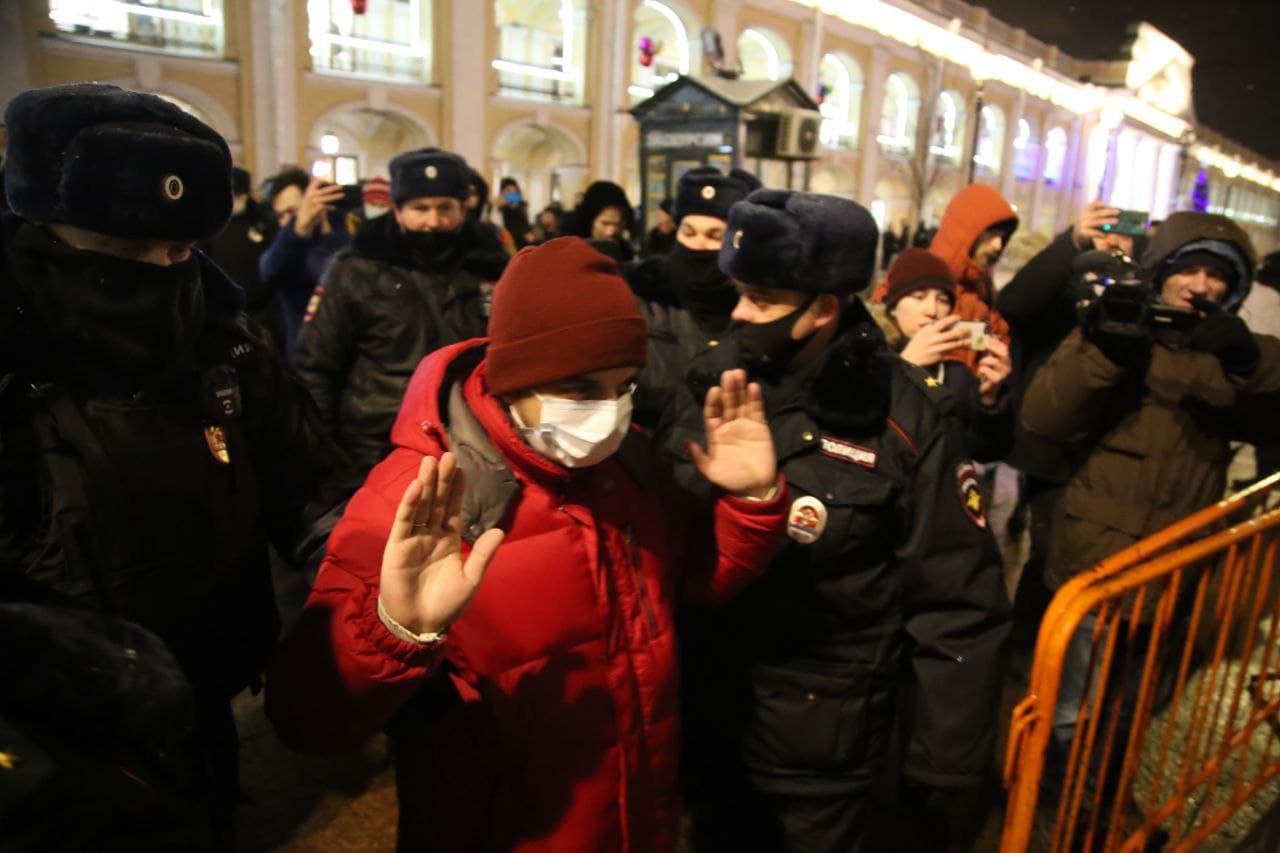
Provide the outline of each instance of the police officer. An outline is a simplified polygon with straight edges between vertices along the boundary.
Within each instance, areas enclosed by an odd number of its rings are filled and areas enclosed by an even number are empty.
[[[877,231],[869,212],[852,201],[794,191],[758,190],[730,210],[719,265],[739,288],[734,334],[693,361],[690,385],[705,387],[722,365],[741,364],[761,383],[779,465],[792,488],[787,544],[762,580],[726,607],[692,681],[702,680],[701,711],[690,717],[690,797],[699,849],[854,851],[864,844],[869,788],[888,760],[890,733],[897,720],[908,733],[902,770],[913,804],[934,813],[916,822],[941,827],[944,835],[927,845],[961,844],[955,806],[980,786],[993,758],[1001,653],[1009,616],[997,550],[987,528],[984,498],[943,391],[921,371],[892,353],[855,292],[865,287],[873,273]]]
[[[638,297],[649,335],[648,360],[635,394],[634,422],[661,434],[663,427],[662,415],[670,411],[673,396],[683,393],[684,375],[690,360],[711,340],[725,333],[738,296],[727,276],[719,270],[718,257],[730,208],[762,185],[756,177],[737,168],[726,174],[714,166],[701,166],[686,172],[679,180],[672,210],[676,224],[674,243],[669,252],[625,265],[624,274]]]
[[[299,562],[320,551],[336,496],[322,485],[342,462],[304,388],[283,372],[244,313],[244,293],[192,245],[219,232],[232,210],[231,161],[227,144],[215,131],[160,98],[103,84],[73,84],[23,92],[8,105],[7,197],[13,211],[0,222],[0,595],[108,611],[149,629],[163,640],[193,688],[196,714],[192,788],[130,768],[157,793],[156,802],[196,800],[199,814],[182,849],[228,848],[237,786],[236,734],[228,700],[259,677],[279,626],[268,563],[268,541],[284,556]],[[86,686],[84,702],[109,702]]]

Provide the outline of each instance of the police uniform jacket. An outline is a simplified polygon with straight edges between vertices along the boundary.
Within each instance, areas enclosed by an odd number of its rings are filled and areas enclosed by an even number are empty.
[[[905,775],[928,786],[958,788],[976,785],[992,761],[1001,670],[1000,655],[1009,613],[998,555],[958,421],[948,413],[949,395],[890,351],[863,305],[855,300],[844,313],[836,339],[818,368],[765,387],[765,402],[780,466],[792,490],[787,544],[762,580],[723,610],[725,618],[712,634],[720,656],[715,666],[721,730],[737,726],[742,760],[756,788],[795,795],[833,795],[866,787],[875,762],[883,758],[895,715],[908,723]],[[689,376],[696,392],[736,360],[731,342],[724,342],[696,360]],[[894,710],[894,696],[903,686],[906,705]]]
[[[402,239],[395,217],[389,214],[372,220],[358,233],[352,246],[335,256],[313,296],[298,341],[294,364],[318,405],[324,420],[359,469],[365,473],[391,450],[390,431],[411,376],[421,360],[435,349],[485,334],[487,321],[483,283],[496,281],[505,264],[506,253],[490,233],[469,222],[465,223],[449,256],[431,265],[415,257]]]
[[[26,240],[71,253],[37,228],[11,216],[5,221],[0,270],[0,598],[62,602],[109,611],[151,629],[167,643],[201,698],[223,701],[251,682],[263,668],[276,635],[277,620],[268,562],[268,542],[283,556],[301,562],[320,551],[340,500],[342,455],[326,435],[305,389],[280,367],[244,315],[241,291],[200,254],[199,303],[171,342],[173,356],[161,374],[134,383],[129,377],[104,375],[86,357],[69,363],[67,341],[48,331],[52,315],[74,316],[77,306],[68,302],[34,311],[30,297],[37,289],[56,290],[48,277],[19,284],[13,244]],[[56,292],[75,295],[95,283],[74,281]],[[111,360],[109,337],[95,349],[104,363]],[[143,322],[125,308],[120,322]]]

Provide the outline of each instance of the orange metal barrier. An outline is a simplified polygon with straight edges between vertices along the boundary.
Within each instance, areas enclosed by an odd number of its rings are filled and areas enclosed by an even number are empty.
[[[1276,557],[1280,526],[1280,473],[1191,516],[1117,554],[1062,587],[1049,606],[1039,632],[1028,695],[1014,710],[1004,774],[1009,796],[1001,850],[1189,850],[1208,837],[1280,771],[1280,582]],[[1074,670],[1084,678],[1070,749],[1050,771],[1061,784],[1061,796],[1041,798],[1055,709],[1073,636],[1079,661],[1087,643],[1087,664]]]

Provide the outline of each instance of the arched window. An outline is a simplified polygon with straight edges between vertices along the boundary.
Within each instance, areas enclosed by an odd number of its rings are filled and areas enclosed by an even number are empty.
[[[576,105],[583,102],[587,26],[585,0],[495,0],[495,20],[498,30],[498,57],[490,63],[499,73],[498,94],[506,97],[557,102]]]
[[[432,13],[430,0],[409,0],[405,2],[368,4],[364,13],[356,15],[349,0],[307,0],[312,66],[317,71],[340,72],[386,79],[430,82],[432,70]]]
[[[893,153],[910,154],[914,148],[920,102],[919,88],[913,79],[905,73],[897,72],[887,78],[883,108],[880,120],[878,140],[882,148]]]
[[[751,28],[743,31],[737,42],[738,58],[744,79],[758,79],[781,80],[791,76],[793,65],[790,51],[786,43],[772,32],[762,28]]]
[[[933,125],[930,141],[930,152],[954,162],[961,159],[965,141],[963,100],[959,94],[953,91],[945,91],[940,93],[935,104],[934,114],[932,119]]]
[[[656,91],[679,76],[695,70],[697,48],[696,35],[698,30],[696,22],[675,4],[656,0],[643,0],[636,6],[633,18],[632,61],[631,82],[627,90],[634,104],[652,96]],[[641,40],[646,40],[653,49],[650,62],[647,66],[642,63]]]
[[[161,49],[166,52],[206,56],[223,56],[225,35],[222,0],[150,0],[144,3],[105,2],[101,0],[49,0],[49,18],[58,32],[70,37],[126,47],[141,46]]]
[[[1067,148],[1067,136],[1065,130],[1058,126],[1049,130],[1045,137],[1045,163],[1043,173],[1043,178],[1046,186],[1055,187],[1060,186],[1063,178],[1063,173]]]
[[[1013,142],[1014,152],[1014,179],[1025,181],[1034,181],[1039,158],[1040,146],[1030,121],[1025,118],[1019,118],[1017,124],[1018,130]]]
[[[820,109],[824,118],[821,128],[821,139],[824,145],[833,148],[857,148],[862,87],[862,72],[853,60],[842,54],[829,53],[822,57],[819,75],[822,99]]]
[[[994,105],[985,105],[982,109],[979,120],[979,128],[975,160],[978,166],[990,174],[994,174],[1000,172],[1006,127],[1004,115],[1000,108]]]

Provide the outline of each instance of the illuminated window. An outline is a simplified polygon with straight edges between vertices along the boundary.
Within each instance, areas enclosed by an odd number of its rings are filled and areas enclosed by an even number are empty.
[[[317,71],[342,73],[387,79],[430,82],[432,70],[431,0],[399,0],[367,3],[365,12],[356,15],[350,0],[307,0],[312,67]]]
[[[221,0],[151,0],[147,3],[119,2],[112,0],[49,0],[49,17],[58,32],[67,36],[133,48],[150,48],[172,53],[182,53],[206,56],[221,56],[224,51],[223,5]]]
[[[743,78],[750,79],[782,80],[791,76],[793,66],[790,52],[785,42],[772,33],[763,29],[755,28],[744,30],[737,41],[738,58]]]
[[[891,153],[910,154],[914,149],[920,103],[919,89],[912,77],[899,72],[890,75],[887,80],[878,138],[880,146]]]
[[[1028,120],[1020,117],[1017,124],[1018,130],[1013,142],[1014,154],[1014,179],[1025,181],[1035,181],[1040,149],[1040,145],[1034,134],[1033,128]]]
[[[979,128],[975,161],[980,168],[991,174],[998,173],[1001,167],[1001,159],[1006,128],[1003,112],[997,106],[987,105],[982,108],[979,120]]]
[[[963,102],[958,92],[946,91],[939,94],[932,119],[933,129],[930,140],[930,151],[940,157],[955,161],[960,159],[964,146],[964,119]]]
[[[1097,126],[1090,135],[1087,148],[1086,171],[1086,185],[1090,198],[1100,198],[1102,189],[1101,185],[1106,168],[1107,160],[1109,153],[1109,141],[1110,131],[1104,126]]]
[[[820,134],[823,144],[831,148],[857,148],[858,126],[861,105],[862,77],[859,67],[849,58],[841,54],[827,54],[822,57],[819,76],[823,97],[820,108],[823,118]]]
[[[627,88],[633,104],[647,98],[680,75],[689,74],[694,67],[696,52],[701,46],[689,33],[696,33],[698,28],[695,22],[672,3],[655,0],[643,0],[636,7],[633,22],[631,85]],[[643,64],[640,43],[645,38],[653,50],[649,66]]]
[[[498,57],[491,64],[499,73],[498,94],[507,97],[579,105],[584,99],[584,71],[587,23],[583,0],[495,0],[495,19],[498,30]]]
[[[1055,187],[1060,186],[1063,178],[1063,170],[1065,163],[1067,144],[1067,136],[1065,130],[1059,127],[1055,127],[1048,131],[1045,137],[1045,163],[1043,173],[1044,183],[1048,186]]]

